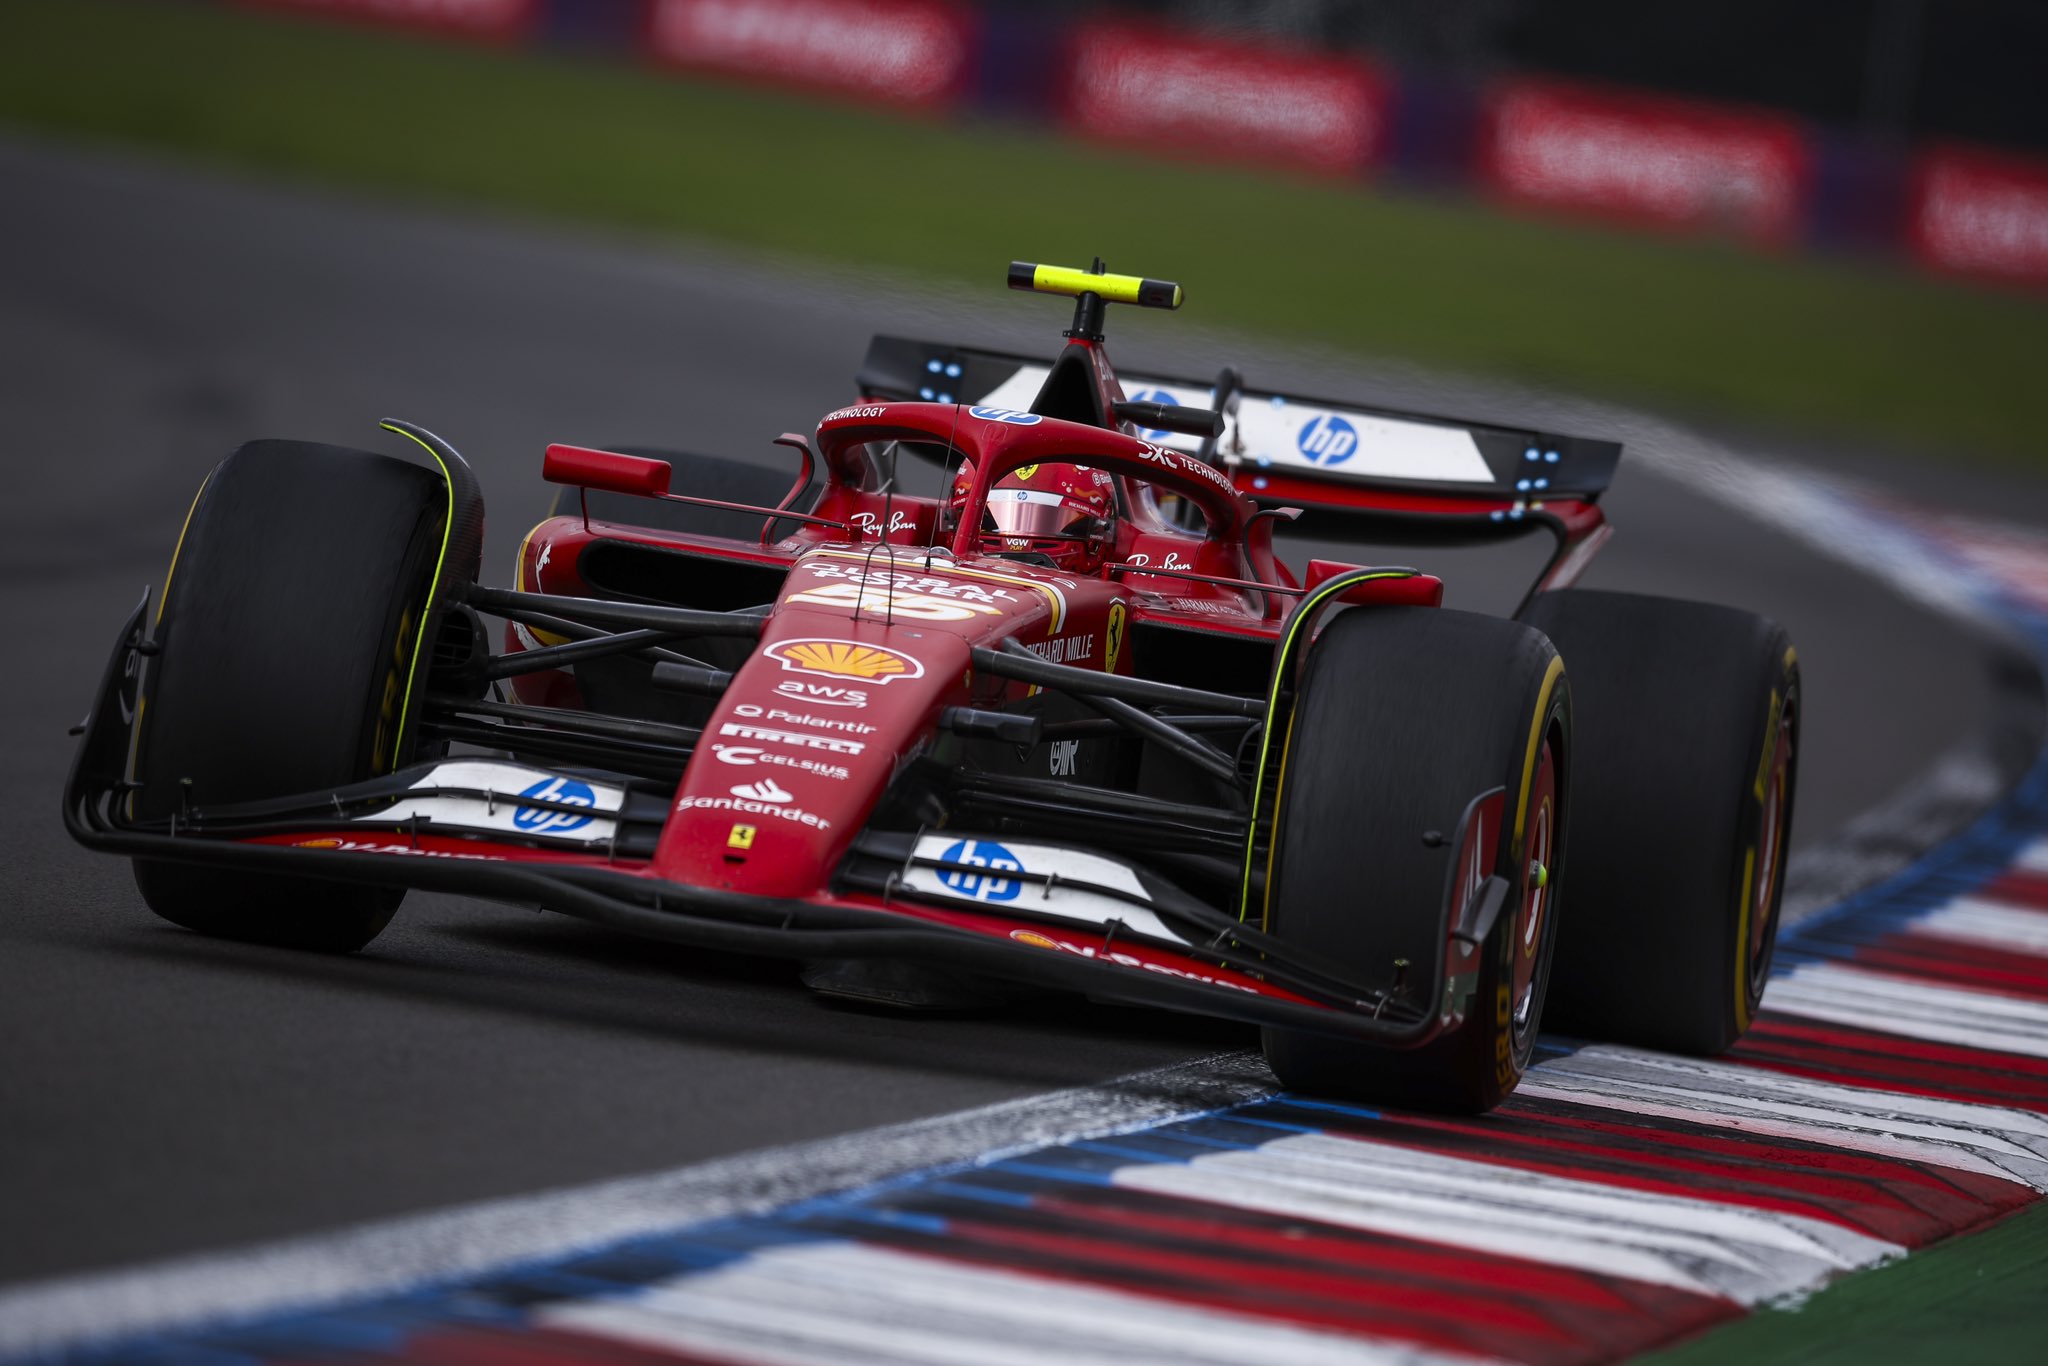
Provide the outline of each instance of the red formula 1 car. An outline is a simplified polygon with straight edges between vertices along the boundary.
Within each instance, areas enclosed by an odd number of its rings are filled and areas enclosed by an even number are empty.
[[[526,537],[511,590],[479,583],[482,497],[459,455],[431,432],[394,420],[431,463],[285,440],[248,443],[213,470],[191,507],[160,601],[127,621],[86,725],[64,810],[75,838],[132,858],[143,897],[161,917],[206,933],[304,948],[350,951],[379,933],[409,886],[522,902],[685,944],[796,957],[821,991],[912,1006],[999,999],[1020,985],[1255,1022],[1284,1084],[1327,1095],[1466,1110],[1495,1105],[1527,1066],[1540,1019],[1583,1035],[1713,1053],[1746,1029],[1770,963],[1796,774],[1797,662],[1778,627],[1734,609],[1567,588],[1609,531],[1596,504],[1620,455],[1614,443],[1407,415],[1245,388],[1235,377],[1120,385],[1102,344],[1107,302],[1177,307],[1178,286],[1103,272],[1013,265],[1012,285],[1076,298],[1068,342],[1051,363],[890,337],[873,342],[853,402],[787,445],[793,474],[689,455],[549,447],[543,474],[566,487],[557,513]],[[1557,547],[1514,620],[1441,609],[1442,582],[1415,569],[1276,559],[1275,527],[1303,514],[1327,534],[1426,545],[1549,532]],[[931,497],[904,491],[918,460],[941,471]]]

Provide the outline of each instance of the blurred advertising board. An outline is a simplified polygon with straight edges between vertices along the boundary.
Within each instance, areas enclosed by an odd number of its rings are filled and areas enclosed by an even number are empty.
[[[1916,166],[1908,231],[1911,246],[1922,262],[1940,269],[2048,282],[2048,163],[1971,149],[1943,148],[1924,153]]]
[[[663,64],[911,106],[942,107],[956,103],[965,93],[974,58],[975,17],[965,6],[944,0],[652,0],[647,33],[648,52]]]
[[[1286,164],[1332,173],[1357,174],[1382,158],[1387,141],[1388,85],[1371,67],[1355,59],[1211,38],[1147,24],[1102,20],[1079,23],[1070,36],[1057,108],[1066,129],[1091,138],[1162,147],[1224,158]]]
[[[1800,236],[1813,170],[1813,157],[1804,128],[1792,118],[1724,110],[1654,97],[1593,90],[1535,81],[1511,81],[1492,90],[1483,109],[1478,175],[1493,193],[1512,202],[1582,211],[1641,225],[1679,229],[1711,228],[1767,244],[1794,243]]]
[[[498,42],[516,42],[527,38],[540,14],[545,0],[234,0],[241,6],[363,21],[445,35]]]

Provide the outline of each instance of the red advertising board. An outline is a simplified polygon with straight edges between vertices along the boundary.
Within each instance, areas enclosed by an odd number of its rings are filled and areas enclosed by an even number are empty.
[[[1913,250],[1925,264],[1941,269],[2048,282],[2048,163],[1973,149],[1943,147],[1924,154],[1917,164],[1912,191],[1909,237]]]
[[[1060,96],[1060,118],[1070,131],[1100,139],[1174,148],[1201,154],[1287,164],[1326,172],[1357,173],[1378,159],[1386,144],[1388,88],[1373,70],[1358,60],[1207,38],[1136,22],[1094,21],[1078,24],[1069,46]]]
[[[1597,91],[1536,81],[1514,81],[1494,89],[1486,103],[1479,172],[1483,184],[1509,201],[1577,210],[1651,226],[1718,229],[1764,243],[1789,243],[1800,235],[1812,173],[1812,153],[1802,126],[1794,119],[1725,110],[1645,96]]]
[[[785,87],[807,88],[913,106],[935,107],[954,103],[964,92],[971,66],[974,19],[963,6],[944,0],[653,0],[647,39],[650,53],[664,64],[770,81]]]
[[[540,11],[542,0],[235,0],[247,7],[313,14],[377,23],[446,35],[498,42],[513,42],[523,39],[530,31]]]

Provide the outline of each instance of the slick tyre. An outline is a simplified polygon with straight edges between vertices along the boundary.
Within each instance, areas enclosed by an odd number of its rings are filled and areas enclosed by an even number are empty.
[[[296,794],[356,782],[395,768],[405,757],[400,729],[443,547],[450,497],[440,476],[403,461],[338,447],[286,441],[245,444],[211,473],[192,506],[166,584],[138,718],[136,817],[160,820],[210,806]],[[385,927],[403,895],[397,890],[137,859],[136,881],[149,908],[166,920],[207,935],[300,949],[345,953],[360,948]]]
[[[1529,1061],[1544,1007],[1562,889],[1572,766],[1572,701],[1559,655],[1542,635],[1513,622],[1468,613],[1418,608],[1359,608],[1337,616],[1314,644],[1285,741],[1265,923],[1280,939],[1367,984],[1427,1003],[1434,964],[1446,954],[1454,1018],[1447,1030],[1421,1049],[1393,1050],[1305,1031],[1268,1028],[1263,1037],[1268,1064],[1289,1089],[1342,1099],[1463,1113],[1489,1110],[1513,1091]],[[1446,924],[1487,877],[1498,875],[1508,884],[1501,910],[1475,952],[1445,942]]]
[[[1522,619],[1551,638],[1571,669],[1577,707],[1572,912],[1562,928],[1550,1007],[1550,1025],[1566,1033],[1700,1055],[1719,1054],[1741,1037],[1756,1014],[1771,964],[1791,828],[1802,701],[1797,659],[1782,628],[1752,613],[1713,605],[1628,594],[1574,590],[1538,595]]]

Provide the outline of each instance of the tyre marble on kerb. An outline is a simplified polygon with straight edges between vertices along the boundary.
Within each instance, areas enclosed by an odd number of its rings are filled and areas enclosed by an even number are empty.
[[[2048,1117],[2030,1112],[1815,1081],[1736,1064],[1688,1059],[1611,1046],[1594,1046],[1543,1064],[1527,1076],[1518,1094],[1639,1114],[1685,1119],[1699,1124],[1816,1143],[2003,1178],[2048,1194]]]
[[[1903,1248],[1825,1220],[1686,1197],[1654,1194],[1350,1137],[1303,1133],[1278,1139],[1256,1149],[1201,1155],[1185,1163],[1153,1163],[1121,1169],[1112,1178],[1118,1186],[1321,1221],[1656,1283],[1751,1305],[1902,1252]]]
[[[1912,1038],[2037,1057],[2048,1057],[2048,1003],[1943,985],[1837,963],[1813,961],[1774,976],[1765,997],[1765,1010]]]
[[[1999,901],[1994,896],[1958,897],[1909,923],[1907,934],[1956,941],[2013,953],[2048,957],[2048,915],[2037,909],[2013,906]]]

